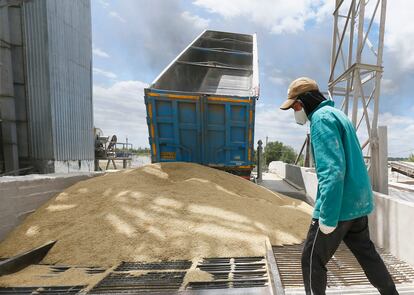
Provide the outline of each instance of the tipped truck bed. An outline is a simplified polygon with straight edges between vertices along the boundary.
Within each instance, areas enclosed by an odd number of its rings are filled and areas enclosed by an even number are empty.
[[[222,169],[248,178],[254,165],[253,152],[255,103],[259,95],[259,89],[256,35],[250,35],[212,31],[204,31],[166,67],[145,92],[145,100],[152,162],[175,161],[183,161],[194,162]]]

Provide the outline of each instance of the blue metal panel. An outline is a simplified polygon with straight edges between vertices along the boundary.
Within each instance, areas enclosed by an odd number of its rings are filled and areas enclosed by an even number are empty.
[[[226,97],[192,96],[176,93],[157,92],[147,88],[145,99],[147,110],[147,120],[150,136],[149,140],[152,151],[152,162],[179,161],[193,162],[217,167],[230,168],[253,166],[253,156],[254,116],[255,98]]]
[[[207,120],[205,127],[206,141],[206,164],[225,164],[226,160],[224,147],[226,146],[226,128],[225,121],[226,117],[225,104],[215,103],[208,104],[204,102],[204,107]]]
[[[147,120],[150,137],[149,139],[152,151],[152,162],[167,161],[181,161],[202,163],[201,157],[200,142],[201,138],[200,134],[201,128],[200,115],[199,108],[200,108],[198,99],[191,100],[183,99],[172,99],[166,96],[161,95],[156,97],[148,96],[145,97],[147,108]],[[152,136],[152,130],[154,130],[154,136]],[[152,109],[149,111],[150,105]]]
[[[251,108],[255,101],[250,99],[243,100],[234,98],[234,102],[227,98],[223,98],[223,101],[216,99],[212,101],[207,100],[207,108],[206,106],[207,117],[210,119],[206,127],[208,136],[208,164],[216,166],[244,166],[254,164],[248,159],[249,147],[248,138],[249,128],[248,115]]]

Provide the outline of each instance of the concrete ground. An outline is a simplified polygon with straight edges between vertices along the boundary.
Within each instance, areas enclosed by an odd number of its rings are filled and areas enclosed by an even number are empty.
[[[414,202],[414,179],[410,177],[400,174],[401,173],[391,171],[390,167],[388,172],[389,178],[389,190],[388,195],[395,198],[406,201]],[[407,164],[413,165],[413,163],[409,163]],[[403,162],[406,163],[408,162]]]
[[[389,196],[397,198],[405,201],[414,202],[414,185],[411,185],[412,188],[408,189],[406,189],[397,184],[391,184],[390,182],[389,187]]]

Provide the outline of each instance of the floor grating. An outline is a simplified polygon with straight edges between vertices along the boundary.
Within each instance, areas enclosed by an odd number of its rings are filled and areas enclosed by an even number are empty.
[[[118,291],[122,294],[147,294],[152,292],[169,291],[177,291],[181,285],[185,276],[185,272],[149,272],[149,273],[138,275],[127,273],[111,273],[95,286],[88,294],[103,294],[112,293]]]
[[[197,268],[203,271],[210,273],[213,277],[213,281],[197,282],[190,282],[186,287],[187,290],[214,289],[237,288],[241,288],[264,287],[268,286],[269,282],[266,263],[264,257],[240,257],[232,258],[224,257],[222,258],[205,258],[200,262],[198,263]]]
[[[39,287],[0,287],[0,294],[3,295],[70,295],[79,294],[79,292],[87,286],[61,286]]]
[[[342,290],[348,288],[358,290],[359,287],[363,287],[364,290],[375,290],[368,281],[364,272],[350,250],[342,243],[332,258],[327,265],[328,273],[327,283],[328,287],[333,293],[335,289]],[[273,250],[283,286],[286,289],[293,292],[288,294],[299,294],[292,291],[300,289],[303,294],[303,284],[301,268],[301,255],[303,245],[290,245],[286,246],[274,246]],[[399,260],[392,255],[378,248],[378,251],[383,259],[396,285],[406,288],[409,285],[413,285],[413,293],[414,291],[414,269],[407,264]],[[349,294],[357,294],[361,292],[360,294],[366,294],[360,291],[355,291],[358,292]]]
[[[123,262],[94,287],[88,294],[148,294],[160,292],[173,292],[178,291],[182,284],[187,270],[191,267],[192,262],[187,260],[179,260],[175,261],[169,261],[149,263],[129,262]]]
[[[184,270],[190,268],[192,264],[192,262],[188,260],[177,260],[175,261],[167,261],[152,263],[145,263],[127,262],[123,262],[114,270],[117,271],[121,271],[142,270],[168,270],[166,269]]]
[[[190,282],[184,286],[185,275],[192,266],[192,262],[187,260],[168,261],[148,263],[132,262],[123,262],[107,275],[87,293],[91,295],[108,294],[171,294],[184,289],[188,292],[198,292],[198,290],[216,290],[222,294],[229,292],[233,294],[240,294],[234,288],[242,288],[250,293],[239,290],[244,294],[268,294],[257,290],[265,290],[261,287],[269,287],[269,277],[265,257],[260,257],[230,257],[204,258],[193,267],[212,274],[212,281]],[[0,295],[31,295],[86,294],[81,289],[87,286],[37,287],[0,288]],[[73,267],[58,265],[47,265],[50,275],[55,276],[63,275],[71,268],[81,268],[86,275],[93,275],[103,273],[107,269],[96,267]],[[227,289],[221,291],[216,289]]]

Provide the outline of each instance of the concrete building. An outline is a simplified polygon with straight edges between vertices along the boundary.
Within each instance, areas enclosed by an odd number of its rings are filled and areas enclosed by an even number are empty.
[[[49,0],[0,0],[0,125],[0,174],[15,171],[21,172],[28,167],[34,172],[46,173],[80,171],[93,171],[94,150],[93,141],[92,69],[91,12],[90,0],[63,0],[59,1]]]

